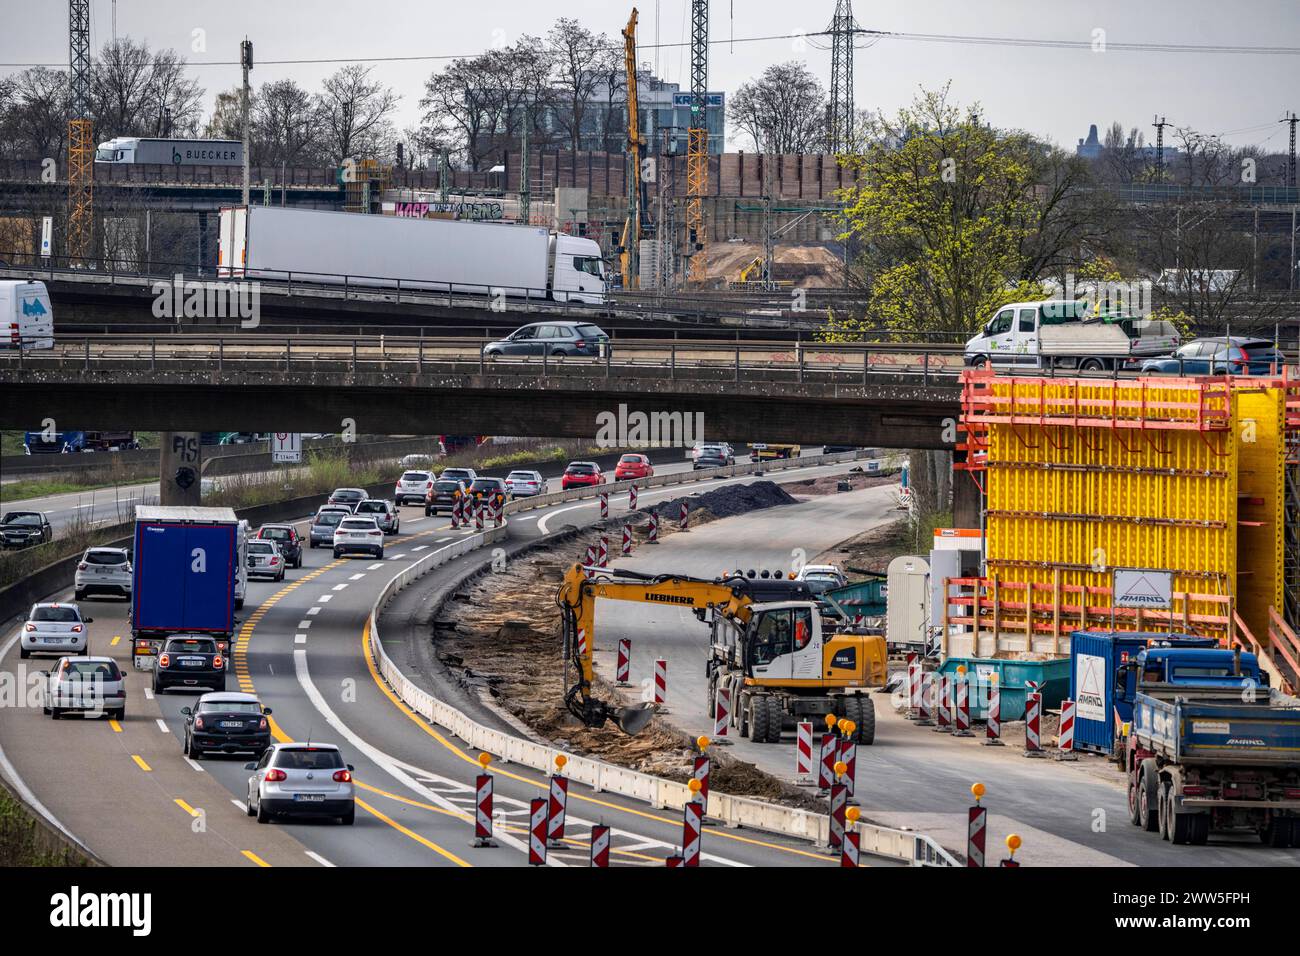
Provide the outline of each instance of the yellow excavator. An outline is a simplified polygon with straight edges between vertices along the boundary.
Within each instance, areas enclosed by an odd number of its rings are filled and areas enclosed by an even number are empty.
[[[820,720],[829,712],[854,722],[856,742],[870,744],[874,740],[875,712],[869,693],[887,682],[887,648],[883,636],[846,633],[823,634],[817,599],[805,582],[789,579],[778,572],[738,572],[711,580],[671,574],[649,575],[622,569],[595,569],[576,564],[568,568],[555,599],[562,612],[563,651],[566,665],[566,708],[588,726],[600,727],[608,720],[630,735],[641,731],[653,716],[652,704],[619,707],[592,697],[595,604],[599,598],[686,607],[711,628],[706,664],[711,709],[719,688],[730,690],[732,725],[755,742],[779,742],[785,729],[802,720]]]

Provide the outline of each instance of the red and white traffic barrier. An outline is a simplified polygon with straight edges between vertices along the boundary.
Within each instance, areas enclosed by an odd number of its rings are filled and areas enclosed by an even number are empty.
[[[666,702],[666,682],[667,660],[660,658],[655,660],[653,676],[654,692],[653,703],[661,708]]]
[[[585,548],[585,554],[583,563],[584,571],[584,576],[588,579],[595,578],[596,552],[595,546],[590,545]]]
[[[680,506],[680,511],[679,526],[680,530],[684,531],[688,530],[688,505],[684,500]]]
[[[454,530],[459,528],[462,522],[463,508],[462,499],[458,497],[453,500],[450,519],[451,521],[451,528]]]
[[[935,731],[946,733],[951,731],[951,714],[949,707],[950,679],[948,675],[941,673],[937,675],[938,695]]]
[[[833,849],[841,849],[845,828],[845,814],[847,807],[847,787],[842,783],[837,782],[832,785],[830,799],[830,813],[829,846]]]
[[[1076,708],[1076,702],[1065,698],[1062,702],[1058,735],[1058,759],[1076,759],[1074,748]]]
[[[855,830],[847,830],[843,836],[841,859],[841,867],[858,868],[860,864],[860,834]]]
[[[602,534],[599,539],[598,556],[598,563],[601,568],[608,568],[608,563],[609,552],[608,545],[608,535]]]
[[[709,779],[711,766],[709,757],[705,754],[699,754],[694,758],[693,778],[701,783],[698,793],[700,799],[707,801],[709,790]]]
[[[493,519],[495,527],[501,527],[504,521],[504,501],[501,499],[493,499]]]
[[[919,681],[920,685],[919,715],[917,722],[918,726],[931,726],[933,722],[933,709],[935,690],[935,674],[921,672]]]
[[[649,515],[649,521],[647,542],[651,544],[658,544],[659,514],[652,511]]]
[[[633,511],[637,510],[638,487],[634,482],[629,488],[629,511]]]
[[[600,515],[601,519],[606,519],[609,515],[609,510],[608,506],[609,498],[609,493],[603,491],[599,493],[599,499]]]
[[[1026,694],[1025,733],[1025,742],[1024,755],[1032,757],[1039,757],[1043,756],[1040,733],[1041,703],[1041,695],[1035,691]]]
[[[800,783],[811,783],[813,767],[813,724],[808,721],[799,721],[797,725],[796,754],[796,772]]]
[[[715,698],[715,723],[713,735],[722,739],[727,736],[731,718],[731,692],[729,688],[718,686]]]
[[[1000,685],[997,679],[990,680],[988,706],[986,714],[986,739],[983,743],[988,746],[1005,746],[1000,738]]]
[[[970,686],[969,674],[961,674],[956,677],[955,681],[956,699],[954,736],[965,737],[973,736],[971,725],[969,691]]]
[[[985,868],[985,846],[987,830],[986,824],[987,816],[987,810],[978,803],[969,808],[968,817],[968,835],[967,868]]]
[[[610,826],[601,824],[596,824],[591,827],[591,846],[590,865],[594,868],[609,868],[610,840]]]
[[[623,556],[628,556],[632,554],[632,538],[631,527],[625,523],[622,527],[622,547],[621,552]]]
[[[616,675],[616,686],[625,687],[629,685],[631,638],[619,638],[618,645]]]
[[[484,530],[484,513],[485,503],[480,499],[476,499],[474,505],[474,514],[475,530],[480,531]]]
[[[847,790],[848,796],[852,797],[855,790],[856,764],[856,744],[851,737],[845,737],[840,740],[838,760],[846,765],[845,772],[841,779]]]
[[[476,776],[475,825],[475,841],[473,846],[479,848],[493,847],[497,844],[492,842],[493,832],[493,779],[491,774],[484,773]]]
[[[531,799],[530,806],[530,819],[528,857],[529,864],[535,866],[545,865],[547,854],[547,833],[549,817],[548,807],[549,803],[548,799],[540,797]]]
[[[818,790],[829,790],[834,782],[834,766],[837,749],[837,739],[835,735],[828,732],[821,734],[818,769]]]
[[[701,849],[704,806],[703,801],[691,800],[684,804],[682,853],[680,865],[688,867],[698,867]]]
[[[568,779],[559,773],[551,775],[550,781],[549,802],[549,820],[547,832],[548,845],[553,848],[561,847],[564,836],[567,805],[567,799]]]

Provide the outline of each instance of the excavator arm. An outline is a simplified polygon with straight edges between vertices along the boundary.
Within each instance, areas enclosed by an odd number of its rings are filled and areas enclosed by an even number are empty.
[[[637,734],[654,715],[650,704],[618,707],[592,697],[595,603],[598,598],[689,607],[702,619],[711,610],[743,627],[750,617],[751,598],[740,588],[725,581],[714,581],[675,575],[645,575],[625,570],[599,573],[589,580],[582,565],[576,564],[569,568],[557,592],[556,602],[562,611],[562,631],[566,669],[566,708],[588,726],[599,727],[610,719],[627,734]]]

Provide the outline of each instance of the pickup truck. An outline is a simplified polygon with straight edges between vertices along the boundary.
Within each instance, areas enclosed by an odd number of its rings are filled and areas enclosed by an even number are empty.
[[[1132,721],[1121,728],[1131,822],[1176,844],[1204,845],[1212,831],[1252,830],[1271,847],[1300,846],[1300,705],[1272,693],[1254,654],[1222,648],[1146,648],[1117,672],[1117,682],[1134,691]]]

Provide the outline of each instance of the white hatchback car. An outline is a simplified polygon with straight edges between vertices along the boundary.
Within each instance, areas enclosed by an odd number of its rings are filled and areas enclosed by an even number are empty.
[[[27,659],[34,653],[49,653],[81,655],[88,654],[89,634],[86,626],[93,622],[93,618],[84,618],[76,604],[64,603],[37,603],[32,606],[22,631],[20,645],[20,658]]]
[[[337,818],[345,825],[353,824],[355,816],[355,796],[351,765],[345,763],[338,747],[332,744],[287,742],[272,744],[257,762],[246,763],[245,769],[252,772],[247,785],[246,812],[260,823],[267,823],[275,816],[308,816]]]
[[[107,594],[130,598],[132,593],[133,576],[127,550],[123,548],[93,547],[87,549],[77,567],[74,580],[74,598],[79,601],[92,594]]]
[[[111,657],[63,657],[58,660],[48,675],[42,707],[44,713],[57,720],[67,712],[102,713],[111,719],[122,721],[125,715],[126,699],[125,676]]]

